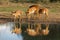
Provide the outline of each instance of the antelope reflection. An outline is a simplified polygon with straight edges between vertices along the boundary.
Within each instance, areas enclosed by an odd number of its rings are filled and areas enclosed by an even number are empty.
[[[37,27],[36,25],[35,29],[30,28],[30,25],[29,27],[28,25],[29,28],[27,28],[27,33],[31,36],[43,35],[48,35],[49,33],[49,28],[48,30],[49,26],[50,25],[46,25],[46,29],[42,29],[42,28],[41,24],[37,24]]]

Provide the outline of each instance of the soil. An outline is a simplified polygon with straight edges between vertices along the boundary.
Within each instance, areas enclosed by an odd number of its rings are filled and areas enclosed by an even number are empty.
[[[45,23],[46,24],[46,23],[52,23],[55,24],[55,23],[60,23],[60,14],[59,13],[57,14],[56,13],[54,14],[54,13],[52,13],[48,15],[48,18],[45,20],[45,15],[43,14],[43,15],[41,15],[40,19],[37,19],[38,22],[40,22],[40,23]],[[11,22],[11,20],[13,20],[13,16],[10,15],[10,14],[6,16],[6,15],[3,15],[3,13],[0,14],[0,23]],[[23,21],[26,16],[23,18]],[[32,20],[29,21],[30,23]],[[36,20],[33,20],[34,21],[36,22]],[[27,19],[25,21],[28,21]],[[9,15],[10,15],[10,16]]]

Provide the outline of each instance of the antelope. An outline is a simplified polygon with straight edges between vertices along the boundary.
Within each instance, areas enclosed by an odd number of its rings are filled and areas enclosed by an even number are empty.
[[[45,18],[49,17],[48,16],[48,9],[46,8],[40,8],[38,12],[39,12],[39,16],[41,16],[41,14],[45,14]]]
[[[31,5],[27,11],[26,13],[27,15],[32,14],[33,14],[37,13],[40,7],[39,5]]]
[[[41,14],[45,14],[47,18],[48,16],[48,9],[46,8],[42,8],[38,5],[31,5],[28,9],[26,13],[26,15],[30,18],[31,13],[32,14],[36,14],[38,18],[39,17],[40,19]]]
[[[28,17],[29,19],[30,17],[30,15],[33,14],[38,14],[38,11],[40,7],[39,5],[31,5],[28,9],[26,13],[26,14]]]
[[[20,17],[23,12],[20,10],[18,10],[14,12],[13,12],[12,16],[13,15],[15,19],[19,17],[19,15]]]
[[[16,19],[19,18],[21,20],[21,16],[23,12],[21,10],[18,10],[16,11],[12,14],[14,16],[14,22],[16,22]],[[18,28],[18,26],[17,27],[15,27],[15,29],[13,30],[13,32],[18,34],[18,33],[21,33],[22,30],[21,30],[21,23],[19,23],[20,24],[20,28]],[[20,17],[20,18],[19,17]]]

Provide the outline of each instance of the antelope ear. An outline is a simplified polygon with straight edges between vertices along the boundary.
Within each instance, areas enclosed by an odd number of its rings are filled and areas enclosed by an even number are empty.
[[[17,12],[15,11],[11,11],[11,15]]]
[[[16,11],[12,11],[12,13],[16,13]]]

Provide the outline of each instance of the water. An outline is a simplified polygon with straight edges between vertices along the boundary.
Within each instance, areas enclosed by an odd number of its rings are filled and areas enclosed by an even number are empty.
[[[14,23],[12,22],[7,22],[9,23],[1,24],[0,25],[0,40],[23,40],[23,38],[21,34],[17,34],[10,32],[12,31],[12,27],[14,27]]]
[[[0,25],[0,40],[60,40],[60,24],[50,24],[49,31],[50,29],[49,35],[45,36],[41,36],[39,35],[34,37],[30,36],[27,34],[23,32],[22,35],[20,34],[11,33],[12,29],[13,26],[14,28],[14,23],[12,22],[7,22],[9,23],[1,24]],[[24,27],[27,25],[25,24],[21,27],[23,27],[22,30],[24,29],[25,31]]]
[[[60,40],[60,24],[50,24],[49,27],[49,34],[47,35],[43,35],[33,36],[35,37],[31,36],[30,36],[26,34],[23,35],[24,39],[25,40]],[[42,26],[43,30],[45,27],[44,23]]]

